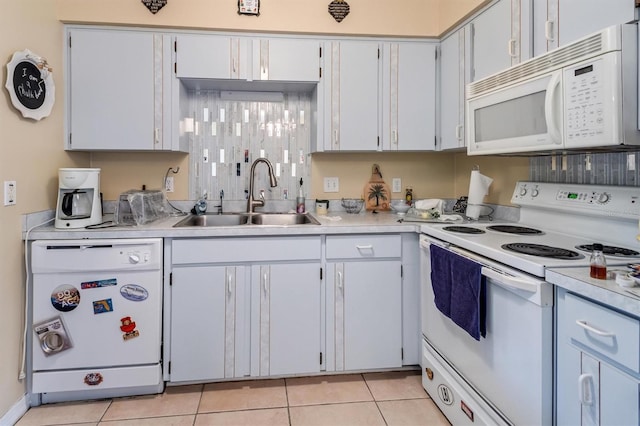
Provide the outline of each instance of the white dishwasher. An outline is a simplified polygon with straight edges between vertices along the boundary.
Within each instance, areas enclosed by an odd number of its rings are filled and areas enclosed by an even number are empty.
[[[162,239],[112,239],[86,240],[41,240],[32,242],[31,265],[33,280],[31,295],[31,362],[30,389],[37,403],[155,393],[163,392],[161,360],[162,288]]]

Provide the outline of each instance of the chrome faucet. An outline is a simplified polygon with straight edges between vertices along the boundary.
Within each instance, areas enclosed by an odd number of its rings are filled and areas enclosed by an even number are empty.
[[[273,167],[271,162],[265,158],[258,158],[252,163],[250,171],[249,191],[249,195],[247,205],[247,213],[254,213],[254,208],[257,206],[264,206],[265,202],[263,196],[259,199],[254,199],[253,192],[254,183],[255,175],[255,168],[257,164],[261,162],[267,164],[270,181],[270,187],[276,187],[277,183]]]
[[[217,211],[218,214],[223,214],[223,206],[224,190],[220,190],[220,204],[216,206],[218,210]]]

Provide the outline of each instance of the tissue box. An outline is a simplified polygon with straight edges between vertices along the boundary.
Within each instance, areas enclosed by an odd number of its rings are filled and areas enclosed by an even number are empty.
[[[167,202],[163,192],[159,190],[130,190],[121,194],[115,210],[115,222],[119,225],[141,225],[149,223],[161,218],[168,216]]]

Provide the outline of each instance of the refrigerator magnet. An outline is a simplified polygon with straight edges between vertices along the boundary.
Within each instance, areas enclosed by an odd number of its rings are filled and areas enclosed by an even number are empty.
[[[112,278],[108,279],[99,280],[83,282],[81,284],[81,289],[88,289],[105,287],[118,285],[117,284],[117,279],[115,278]]]
[[[121,324],[120,329],[124,332],[123,336],[123,340],[126,341],[139,336],[139,332],[136,328],[136,323],[131,319],[132,318],[128,316],[121,318]]]
[[[95,301],[93,301],[93,306],[94,314],[100,314],[113,311],[113,308],[112,299],[108,298],[110,299],[106,299]]]
[[[120,292],[121,296],[128,300],[136,302],[143,301],[148,298],[148,291],[143,287],[139,285],[135,284],[127,284],[121,287]]]
[[[68,312],[73,310],[79,305],[80,301],[80,293],[78,289],[71,285],[62,285],[55,288],[51,294],[51,302],[54,308],[59,311],[64,312]]]

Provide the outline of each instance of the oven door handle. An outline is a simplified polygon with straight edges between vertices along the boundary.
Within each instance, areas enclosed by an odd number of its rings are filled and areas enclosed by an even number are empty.
[[[538,285],[534,282],[520,277],[516,277],[500,273],[500,272],[488,267],[482,267],[482,275],[486,277],[496,281],[501,284],[505,286],[534,293],[538,291]]]

